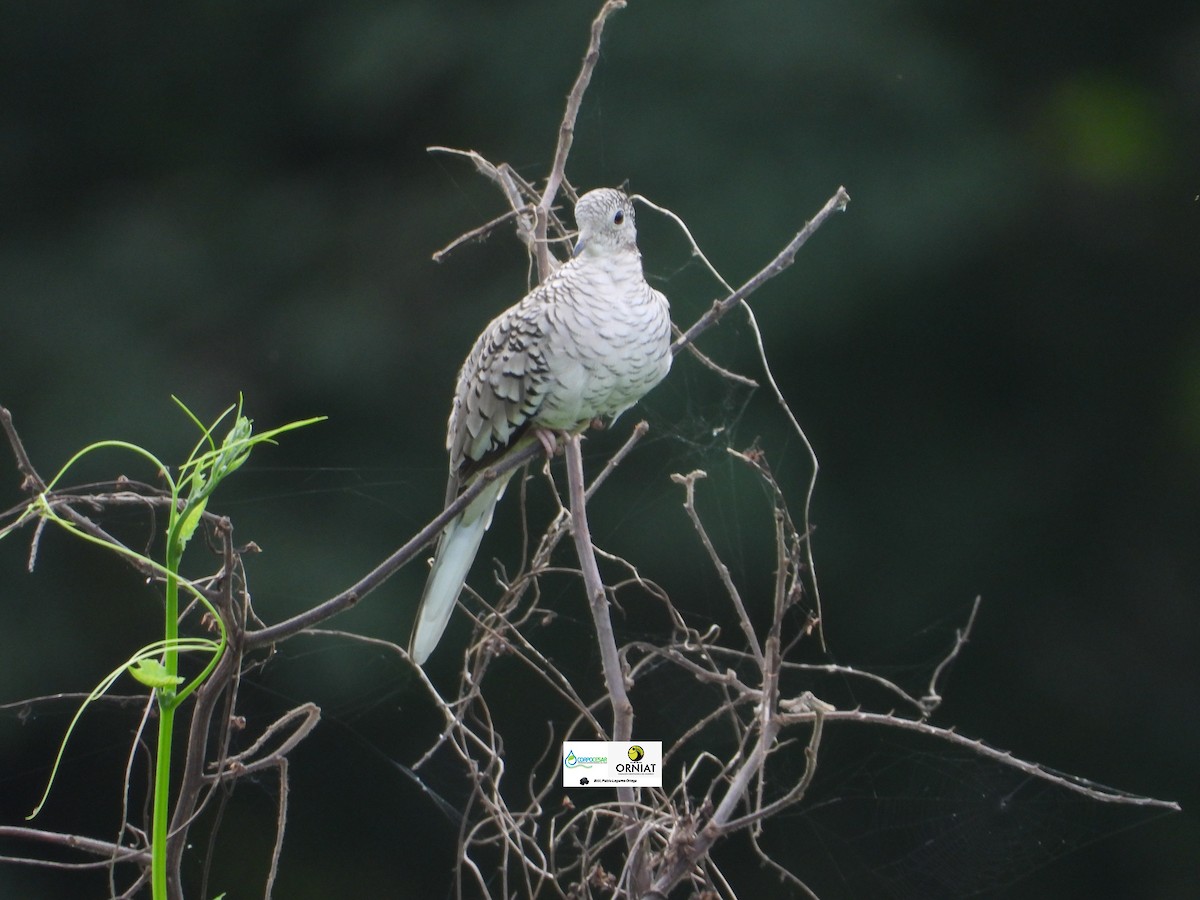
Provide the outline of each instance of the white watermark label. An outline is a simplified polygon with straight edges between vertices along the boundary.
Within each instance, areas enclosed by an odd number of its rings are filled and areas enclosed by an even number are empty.
[[[662,787],[662,741],[605,742],[601,741],[565,741],[562,748],[563,787],[607,787],[619,785]]]

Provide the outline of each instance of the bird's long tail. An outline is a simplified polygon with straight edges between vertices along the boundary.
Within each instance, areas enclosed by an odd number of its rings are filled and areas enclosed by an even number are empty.
[[[444,631],[478,550],[484,533],[490,525],[494,509],[509,479],[501,478],[491,485],[446,527],[439,542],[435,557],[421,600],[409,648],[410,655],[418,665],[423,665],[437,645]]]

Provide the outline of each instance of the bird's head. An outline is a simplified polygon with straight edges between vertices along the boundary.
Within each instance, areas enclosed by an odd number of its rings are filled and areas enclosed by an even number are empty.
[[[586,254],[604,254],[619,250],[636,248],[636,230],[633,204],[629,197],[620,190],[611,188],[599,188],[582,195],[575,206],[575,217],[578,228],[578,239],[572,255],[576,257]]]

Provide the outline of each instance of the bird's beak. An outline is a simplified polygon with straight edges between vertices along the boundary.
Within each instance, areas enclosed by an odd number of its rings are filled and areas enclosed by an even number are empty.
[[[582,251],[584,246],[584,242],[581,237],[574,246],[572,253],[572,257],[578,257]]]

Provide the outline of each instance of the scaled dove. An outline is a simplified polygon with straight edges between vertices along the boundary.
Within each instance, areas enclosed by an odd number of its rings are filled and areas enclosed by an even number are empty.
[[[671,365],[671,329],[667,299],[645,281],[637,245],[633,204],[622,191],[601,187],[582,196],[574,208],[579,237],[572,257],[516,304],[496,317],[478,337],[459,374],[448,425],[449,477],[446,495],[447,505],[484,468],[537,439],[552,449],[554,432],[578,433],[597,417],[615,417],[633,405],[665,377]],[[421,602],[408,652],[419,666],[429,658],[444,630],[510,473],[495,480],[445,528],[439,542]]]

